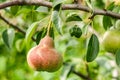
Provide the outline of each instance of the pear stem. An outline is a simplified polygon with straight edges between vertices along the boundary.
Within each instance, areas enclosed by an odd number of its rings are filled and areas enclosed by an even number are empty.
[[[52,20],[53,8],[51,9],[51,13],[48,25],[47,28],[48,26],[47,31],[47,36],[51,35],[50,34],[50,28],[52,25]]]
[[[47,28],[48,26],[47,31],[47,36],[49,36],[50,30],[50,28],[52,24],[51,17],[50,18]]]

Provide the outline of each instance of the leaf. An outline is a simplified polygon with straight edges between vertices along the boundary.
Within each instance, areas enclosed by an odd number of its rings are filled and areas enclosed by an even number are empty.
[[[13,15],[16,15],[19,10],[20,7],[18,6],[12,6],[11,5],[10,10]]]
[[[49,31],[50,37],[52,37],[54,40],[54,28],[52,27],[50,27],[50,33]]]
[[[53,9],[59,11],[62,3],[64,1],[62,0],[54,0],[53,3]]]
[[[63,1],[64,0],[54,0],[53,2],[53,6],[52,17],[52,21],[57,30],[60,35],[61,33],[61,29],[60,31],[62,24],[62,23],[61,19],[59,15],[59,10],[60,12],[61,5]]]
[[[82,30],[76,25],[69,30],[71,36],[76,36],[74,37],[80,38],[82,34]]]
[[[91,1],[92,0],[85,0],[89,8],[93,10],[93,9],[92,6],[93,8]]]
[[[45,28],[43,27],[38,33],[36,38],[36,42],[38,45],[40,41],[44,36],[45,38],[45,36],[47,33],[47,28]],[[50,33],[49,31],[50,37],[52,37],[54,40],[54,32],[53,27],[50,27]]]
[[[17,13],[16,15],[25,14],[29,13],[31,10],[26,8],[21,8]]]
[[[105,4],[103,0],[94,0],[96,1],[91,0],[92,2],[90,3],[94,6],[93,7],[101,8],[99,9],[104,9],[105,8]]]
[[[113,10],[115,6],[115,3],[113,1],[112,4],[111,2],[107,8],[107,10]]]
[[[24,49],[24,40],[22,39],[18,39],[15,44],[17,51],[20,52]]]
[[[7,0],[0,0],[0,4],[1,3],[5,1]]]
[[[31,20],[33,22],[37,21],[37,18],[38,12],[34,10],[30,10],[32,11],[28,12],[26,16],[24,16],[26,20],[30,21]]]
[[[36,11],[44,13],[48,13],[48,8],[43,6],[41,6],[37,8]]]
[[[103,26],[105,30],[109,29],[112,25],[111,18],[108,16],[104,16],[103,19]]]
[[[63,68],[61,75],[60,80],[66,80],[69,75],[71,71],[73,66],[71,65],[65,65]]]
[[[14,29],[10,28],[10,29],[5,30],[2,35],[3,40],[5,44],[6,44],[8,48],[12,48],[13,43],[15,35],[15,33]]]
[[[115,6],[112,11],[118,13],[120,12],[120,6],[119,5],[115,5]]]
[[[89,41],[88,46],[86,60],[87,58],[87,62],[90,62],[94,60],[97,56],[99,52],[99,42],[97,36],[94,34],[93,33]]]
[[[69,14],[66,20],[66,22],[75,21],[82,21],[81,17],[77,14]]]
[[[120,65],[120,49],[118,49],[116,53],[116,63],[119,67]]]
[[[39,32],[37,35],[36,39],[36,43],[39,44],[40,40],[47,34],[47,29],[43,27]]]
[[[61,30],[62,24],[61,17],[60,19],[59,12],[57,11],[53,11],[52,16],[52,21],[57,30],[59,34],[61,34]]]
[[[40,22],[35,22],[33,23],[29,26],[29,27],[26,32],[25,41],[26,39],[27,44],[29,44],[32,37],[39,23]]]

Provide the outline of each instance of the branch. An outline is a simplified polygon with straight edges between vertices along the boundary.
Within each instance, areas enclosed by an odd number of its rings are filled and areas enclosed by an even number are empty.
[[[26,32],[25,31],[21,29],[17,26],[13,24],[6,19],[0,14],[0,19],[1,19],[6,23],[11,26],[15,29],[24,34],[25,36]]]
[[[70,72],[71,74],[71,72],[85,80],[92,80],[90,77],[90,76],[85,75],[80,72],[75,71],[74,66],[72,66]],[[65,62],[63,62],[63,65],[65,65],[69,66],[69,63]]]
[[[90,72],[88,64],[86,62],[86,70],[88,74],[87,77],[88,75],[89,80],[91,80],[90,76]]]
[[[51,8],[52,8],[52,3],[47,1],[41,0],[16,0],[12,1],[6,2],[0,4],[0,9],[3,9],[7,7],[18,5],[34,5],[45,6]],[[89,7],[78,4],[65,4],[63,5],[62,6],[62,10],[79,10],[87,12],[91,12],[92,11]],[[103,15],[110,16],[114,18],[120,19],[120,14],[110,11],[106,10],[96,9],[93,11],[94,16],[97,15]]]
[[[37,0],[16,0],[12,1],[6,2],[0,4],[0,9],[4,9],[4,8],[17,5],[34,5],[45,6],[51,8],[52,7],[52,3],[47,1]]]
[[[11,26],[15,29],[17,30],[25,35],[27,33],[25,31],[21,29],[17,26],[10,22],[6,19],[0,14],[0,19],[1,19],[6,23]],[[32,39],[33,41],[37,41],[36,40],[33,36]]]

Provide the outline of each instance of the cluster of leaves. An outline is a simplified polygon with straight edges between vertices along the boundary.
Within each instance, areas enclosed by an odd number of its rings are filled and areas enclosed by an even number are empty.
[[[87,19],[91,16],[87,13],[79,11],[72,10],[70,11],[62,11],[61,9],[61,5],[65,3],[72,3],[72,0],[68,1],[58,0],[54,0],[53,3],[53,7],[52,12],[49,8],[41,6],[13,6],[9,8],[3,9],[5,10],[1,13],[7,17],[12,19],[8,20],[17,24],[20,29],[21,29],[26,32],[26,35],[25,35],[17,30],[13,29],[12,26],[8,26],[8,25],[1,21],[0,22],[0,53],[1,51],[0,58],[0,63],[4,65],[0,65],[0,80],[7,80],[5,79],[12,80],[51,80],[78,80],[83,79],[73,74],[72,73],[72,69],[76,70],[76,71],[81,73],[84,75],[89,75],[94,80],[98,80],[98,79],[102,80],[106,79],[110,80],[115,77],[115,78],[119,79],[119,72],[115,63],[114,56],[111,54],[106,53],[106,52],[102,47],[100,44],[100,38],[103,33],[111,27],[113,26],[117,28],[118,27],[114,25],[119,25],[118,20],[107,16],[95,16],[90,22],[89,19]],[[42,37],[43,38],[47,33],[47,28],[49,21],[50,20],[52,21],[52,25],[50,29],[50,36],[54,38],[56,48],[63,56],[65,64],[66,63],[70,65],[63,65],[63,67],[58,71],[54,73],[38,72],[34,72],[30,70],[26,62],[26,55],[29,49],[34,46],[38,44]],[[86,6],[87,6],[94,10],[93,8],[99,8],[109,10],[118,13],[120,12],[120,5],[117,5],[113,2],[107,3],[108,0],[104,1],[105,0],[90,1],[92,0],[85,0]],[[120,64],[119,55],[119,50],[117,55],[118,55],[116,59],[118,65]],[[118,75],[114,75],[114,72],[118,73],[116,74]],[[88,72],[87,67],[88,65],[89,70]],[[0,1],[0,2],[4,2],[4,0]],[[98,35],[95,33],[96,31]],[[99,57],[98,55],[99,52]],[[88,62],[87,64],[85,63]]]

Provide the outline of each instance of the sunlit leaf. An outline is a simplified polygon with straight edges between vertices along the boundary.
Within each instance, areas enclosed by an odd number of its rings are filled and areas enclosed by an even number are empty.
[[[120,12],[120,6],[119,5],[115,5],[112,11],[118,13]]]
[[[3,65],[0,65],[0,72],[4,72],[6,70],[7,64],[6,65],[7,61],[7,58],[3,56],[0,57],[0,63]]]
[[[32,10],[25,8],[21,8],[17,13],[17,15],[24,14],[22,13],[26,14],[30,12]]]
[[[36,11],[44,13],[48,13],[48,8],[43,6],[41,6],[37,8]]]
[[[29,44],[30,41],[33,35],[34,34],[39,23],[40,22],[34,22],[34,23],[30,25],[26,32],[26,34],[25,39],[28,44]]]
[[[82,21],[81,17],[79,15],[75,14],[69,14],[66,20],[66,22],[75,21]]]
[[[24,46],[24,40],[22,39],[18,39],[15,44],[17,51],[21,52],[23,50]]]
[[[60,19],[59,12],[57,11],[53,11],[52,17],[52,21],[57,30],[59,34],[61,34],[61,30],[62,24],[61,17]]]
[[[35,21],[37,21],[37,18],[38,12],[34,10],[30,10],[32,11],[28,12],[25,18],[25,19],[29,21],[30,20],[34,22]]]
[[[72,66],[70,65],[65,65],[63,68],[61,75],[60,80],[66,80],[70,73],[72,69]]]
[[[5,44],[6,44],[8,48],[12,48],[13,40],[14,42],[15,33],[14,29],[10,28],[10,29],[5,30],[2,35],[3,40]]]
[[[113,10],[115,6],[115,3],[113,1],[112,4],[111,2],[107,8],[109,10]]]
[[[90,62],[94,60],[97,56],[99,52],[99,42],[97,36],[94,34],[93,33],[89,41],[88,46],[86,58],[87,62]]]
[[[85,0],[89,8],[92,9],[93,5],[92,7],[91,0]]]
[[[12,6],[11,5],[10,10],[13,15],[16,15],[19,10],[20,6]]]

